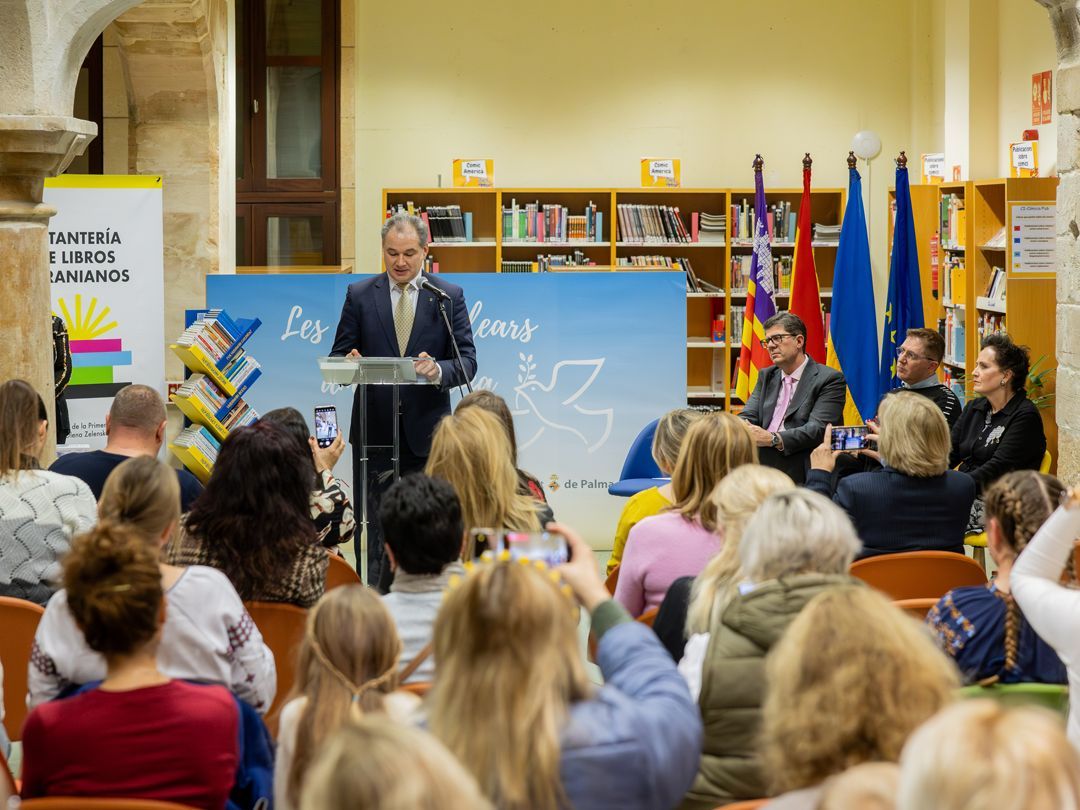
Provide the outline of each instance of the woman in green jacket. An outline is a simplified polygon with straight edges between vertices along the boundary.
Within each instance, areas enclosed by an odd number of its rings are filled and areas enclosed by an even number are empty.
[[[703,755],[695,781],[680,807],[684,810],[709,810],[725,803],[763,797],[767,790],[757,749],[765,684],[765,656],[801,610],[814,596],[829,588],[853,582],[846,572],[861,546],[848,516],[828,499],[802,488],[769,496],[746,525],[739,551],[742,570],[747,578],[732,601],[710,626],[710,632],[691,636],[680,668],[698,702],[705,728]]]

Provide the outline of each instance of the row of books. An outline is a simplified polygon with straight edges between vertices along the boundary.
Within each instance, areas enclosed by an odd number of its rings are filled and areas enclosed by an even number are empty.
[[[1004,269],[999,267],[993,267],[988,282],[984,291],[984,296],[997,304],[1004,304],[1006,293],[1006,274]]]
[[[603,214],[592,201],[584,207],[584,214],[572,215],[568,207],[557,204],[540,204],[539,201],[520,205],[512,198],[511,206],[502,208],[502,237],[505,242],[557,242],[580,241],[599,242],[603,231]]]
[[[252,423],[258,419],[258,414],[240,398],[261,374],[260,366],[250,355],[241,358],[233,365],[237,367],[234,377],[236,394],[227,397],[208,377],[200,373],[193,374],[172,394],[172,400],[191,420],[211,427],[219,439],[223,440],[233,428]]]
[[[409,200],[404,205],[400,204],[387,210],[386,214],[388,219],[394,213],[404,212],[421,217],[428,227],[431,242],[473,242],[473,213],[463,211],[459,205],[436,206],[419,207]]]
[[[965,247],[966,214],[964,198],[956,193],[942,194],[940,205],[940,223],[941,245],[944,250],[961,248]]]
[[[243,375],[241,368],[233,365],[244,356],[243,344],[262,323],[257,319],[235,321],[219,308],[201,314],[188,327],[171,348],[190,370],[207,374],[226,396],[233,396],[237,391],[236,384],[230,376]]]
[[[501,264],[502,272],[548,272],[551,268],[566,267],[579,267],[596,266],[596,262],[589,258],[581,250],[576,250],[571,254],[554,254],[538,255],[535,261],[515,261],[503,260]]]
[[[635,204],[617,204],[618,232],[618,240],[625,242],[654,243],[691,243],[691,236],[683,222],[678,206]]]
[[[964,365],[966,357],[965,342],[966,327],[964,310],[946,309],[944,324],[944,337],[946,349],[946,359],[953,363]]]
[[[817,243],[832,244],[838,244],[842,226],[838,225],[813,224],[813,242]]]
[[[197,347],[216,363],[226,357],[245,333],[244,329],[230,318],[223,310],[215,309],[208,312],[189,326],[177,341],[177,345],[185,347]]]
[[[753,257],[749,255],[736,255],[731,257],[730,285],[732,293],[746,293],[748,289],[751,271],[751,264]],[[773,257],[773,268],[774,290],[778,292],[782,290],[790,290],[791,284],[793,257],[789,255]]]
[[[1005,331],[1005,318],[1004,314],[994,313],[981,313],[978,317],[978,338],[980,345],[983,339],[992,334]]]
[[[220,443],[205,426],[194,424],[183,429],[178,435],[171,447],[178,457],[183,461],[190,471],[204,483],[209,480],[210,475],[220,449]]]
[[[942,297],[945,302],[952,305],[963,304],[966,293],[965,261],[963,255],[949,254],[945,258],[942,276]]]
[[[796,229],[796,213],[788,200],[770,206],[767,211],[768,220],[767,227],[771,240],[794,242]],[[742,239],[753,239],[756,233],[755,213],[752,200],[744,198],[741,203],[732,205],[729,214],[730,220],[733,224],[733,238]]]

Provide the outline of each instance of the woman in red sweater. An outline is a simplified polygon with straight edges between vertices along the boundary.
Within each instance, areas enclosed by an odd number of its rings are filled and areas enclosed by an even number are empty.
[[[157,556],[136,531],[105,519],[90,532],[76,538],[64,562],[63,575],[70,610],[89,647],[105,656],[107,678],[95,690],[41,705],[30,713],[23,728],[23,798],[56,796],[154,799],[216,810],[224,807],[235,777],[238,755],[238,711],[231,695],[224,687],[195,685],[171,679],[159,672],[155,659],[166,611]]]

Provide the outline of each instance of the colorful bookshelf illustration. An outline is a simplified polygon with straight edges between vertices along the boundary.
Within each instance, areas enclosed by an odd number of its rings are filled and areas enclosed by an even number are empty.
[[[170,349],[183,361],[189,372],[185,381],[170,398],[182,412],[189,423],[170,446],[170,450],[204,483],[209,479],[221,442],[236,428],[254,423],[260,416],[242,397],[262,374],[257,361],[245,352],[244,345],[261,324],[259,319],[232,319],[223,309],[188,312],[188,328]]]
[[[98,297],[92,297],[88,306],[84,311],[82,294],[75,294],[73,301],[62,298],[56,302],[67,327],[72,358],[72,376],[65,393],[69,400],[87,398],[111,398],[122,388],[130,384],[130,380],[117,379],[118,371],[132,366],[132,351],[125,349],[123,338],[108,336],[118,325],[115,320],[108,320],[111,309],[107,306],[99,307]]]

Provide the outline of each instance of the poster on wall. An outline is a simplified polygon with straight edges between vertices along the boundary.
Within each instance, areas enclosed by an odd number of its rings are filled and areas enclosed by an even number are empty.
[[[125,385],[136,381],[164,392],[164,314],[162,182],[159,176],[64,175],[46,180],[44,202],[58,209],[49,226],[49,251],[52,313],[66,321],[72,357],[72,377],[66,390],[71,426],[67,444],[99,449],[105,445],[104,419],[114,394]]]
[[[1052,203],[1030,202],[1010,202],[1009,207],[1009,219],[1012,229],[1009,237],[1010,263],[1010,274],[1035,275],[1049,277],[1056,275],[1056,205]]]
[[[595,546],[608,549],[624,500],[610,496],[606,490],[619,476],[627,451],[644,426],[667,410],[686,405],[686,326],[685,275],[675,272],[596,273],[454,274],[452,280],[464,288],[477,349],[478,373],[472,385],[494,391],[506,399],[514,415],[520,466],[540,479],[557,518],[578,529]],[[322,383],[316,359],[329,354],[348,285],[364,277],[356,275],[232,276],[220,275],[207,277],[207,306],[224,308],[234,317],[261,319],[263,325],[246,346],[262,365],[262,377],[246,398],[259,413],[288,405],[298,408],[312,426],[317,405],[336,405],[340,427],[348,434],[354,389]],[[346,451],[334,472],[352,484],[350,455]]]

